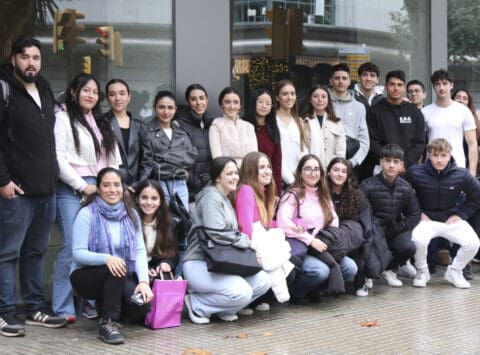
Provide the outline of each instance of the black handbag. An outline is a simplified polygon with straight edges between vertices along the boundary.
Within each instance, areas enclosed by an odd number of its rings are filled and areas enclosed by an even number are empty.
[[[170,196],[170,200],[168,204],[171,217],[172,218],[173,232],[178,242],[184,241],[188,234],[193,224],[193,219],[190,214],[188,207],[185,207],[177,192],[172,194],[169,187],[167,183],[166,185]]]
[[[346,136],[346,159],[350,159],[351,158],[356,154],[360,147],[360,143],[359,140],[353,138],[348,136]]]
[[[211,239],[208,232],[210,231],[221,232],[225,232],[226,230],[217,229],[201,226],[197,226],[191,233],[195,231],[200,245],[205,255],[208,271],[225,274],[244,276],[250,276],[255,274],[262,270],[262,266],[258,262],[255,251],[249,248],[245,249],[238,248],[231,244],[234,243],[226,244],[220,244]],[[236,233],[241,234],[237,230]]]

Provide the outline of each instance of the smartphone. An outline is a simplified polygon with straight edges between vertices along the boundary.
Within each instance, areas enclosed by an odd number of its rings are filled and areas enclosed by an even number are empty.
[[[131,295],[130,300],[132,302],[139,306],[140,306],[144,305],[144,301],[143,297],[141,293],[135,293]]]

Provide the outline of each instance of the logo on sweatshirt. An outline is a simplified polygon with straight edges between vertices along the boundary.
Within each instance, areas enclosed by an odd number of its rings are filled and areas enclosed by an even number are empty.
[[[409,116],[400,116],[399,119],[400,124],[411,124],[412,122],[412,118]]]

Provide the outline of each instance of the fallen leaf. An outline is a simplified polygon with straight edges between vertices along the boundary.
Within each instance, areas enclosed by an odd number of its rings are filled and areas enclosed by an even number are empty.
[[[186,348],[182,354],[183,355],[211,355],[211,352],[207,350],[191,348]]]
[[[364,327],[375,327],[379,326],[378,320],[373,320],[369,321],[365,321],[361,323],[361,326]]]
[[[249,353],[249,355],[268,355],[267,352],[251,352],[253,353]]]
[[[236,338],[241,339],[245,339],[249,337],[249,335],[245,333],[241,333],[237,335],[228,335],[223,338],[226,339],[232,339]]]
[[[265,337],[269,336],[273,336],[275,333],[272,331],[268,331],[270,332],[265,332],[264,335]]]

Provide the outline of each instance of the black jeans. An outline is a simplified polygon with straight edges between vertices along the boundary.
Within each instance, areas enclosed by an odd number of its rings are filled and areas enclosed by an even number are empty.
[[[410,230],[395,236],[387,239],[387,241],[389,248],[392,252],[393,256],[392,262],[388,265],[386,269],[389,270],[396,269],[400,265],[402,265],[408,260],[414,256],[416,249],[415,243],[412,240],[412,231]]]
[[[120,277],[116,277],[111,274],[106,265],[99,266],[89,266],[76,270],[71,274],[70,279],[73,287],[78,294],[87,299],[95,299],[96,303],[97,311],[100,317],[117,321],[121,318],[127,318],[133,322],[143,321],[150,308],[150,304],[139,306],[129,300],[137,285],[137,279],[135,275]]]

